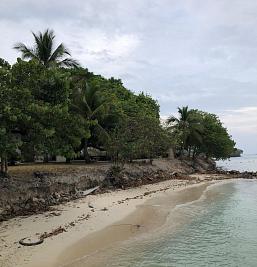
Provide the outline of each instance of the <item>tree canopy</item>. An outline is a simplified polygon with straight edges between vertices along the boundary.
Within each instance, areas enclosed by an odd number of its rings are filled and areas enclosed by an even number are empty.
[[[180,155],[186,151],[189,156],[194,156],[198,154],[203,154],[208,157],[212,157],[218,159],[224,159],[230,157],[230,156],[234,150],[235,143],[232,139],[227,130],[219,119],[216,115],[210,113],[192,109],[188,109],[188,107],[181,107],[183,108],[178,108],[179,118],[172,116],[168,118],[167,123],[169,125],[168,129],[172,132],[173,136],[177,141],[177,148]]]
[[[146,158],[151,159],[165,155],[171,146],[181,155],[187,152],[187,156],[195,157],[196,155],[203,154],[208,157],[223,158],[229,157],[233,151],[235,143],[216,115],[205,112],[184,107],[178,109],[178,117],[170,116],[168,120],[168,126],[164,127],[160,120],[160,108],[158,102],[145,92],[135,93],[125,87],[120,79],[108,78],[95,74],[80,66],[70,57],[70,53],[62,43],[55,48],[54,42],[55,38],[53,31],[47,30],[43,33],[33,34],[35,44],[31,48],[21,43],[17,44],[14,48],[22,53],[22,59],[18,58],[16,63],[12,65],[0,58],[0,145],[1,173],[6,175],[8,163],[14,156],[23,161],[33,161],[36,157],[44,156],[46,161],[49,156],[59,155],[65,156],[68,160],[83,156],[87,162],[90,158],[87,150],[89,146],[107,151],[108,157],[115,161],[125,162],[140,158]]]

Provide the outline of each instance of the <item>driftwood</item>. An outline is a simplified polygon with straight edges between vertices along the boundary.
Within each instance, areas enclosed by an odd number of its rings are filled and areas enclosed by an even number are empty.
[[[57,228],[52,231],[53,232],[47,233],[48,232],[43,233],[40,237],[40,239],[43,239],[51,237],[57,235],[61,233],[66,232],[66,229],[61,226]]]
[[[96,186],[96,187],[88,189],[88,190],[83,191],[79,191],[79,193],[81,196],[82,197],[86,196],[92,193],[98,189],[100,188],[100,186]]]

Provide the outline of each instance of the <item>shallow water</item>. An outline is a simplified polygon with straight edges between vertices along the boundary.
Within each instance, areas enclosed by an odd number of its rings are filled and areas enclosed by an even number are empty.
[[[221,167],[227,170],[249,171],[257,171],[257,154],[253,155],[243,155],[240,157],[233,157],[227,160],[221,161],[223,160],[217,161],[217,166]]]
[[[178,266],[257,266],[257,181],[252,181],[241,180],[233,182],[211,186],[208,189],[199,200],[194,202],[177,206],[174,212],[172,212],[164,226],[160,230],[146,236],[124,242],[112,252],[111,258],[106,258],[104,266],[119,267],[153,267]]]

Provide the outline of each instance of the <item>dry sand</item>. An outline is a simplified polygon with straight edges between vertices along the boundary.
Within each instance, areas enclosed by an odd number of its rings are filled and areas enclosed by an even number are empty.
[[[78,266],[72,262],[78,258],[114,244],[114,243],[128,238],[136,234],[147,231],[156,227],[165,221],[166,212],[177,204],[193,200],[199,198],[207,183],[203,180],[211,180],[211,176],[206,176],[202,175],[191,181],[179,180],[170,180],[155,184],[147,185],[132,189],[115,191],[98,195],[91,195],[79,200],[73,201],[63,205],[57,206],[55,212],[46,212],[42,214],[19,218],[15,218],[0,224],[0,267],[39,267]],[[45,232],[49,233],[61,226],[66,231],[57,235],[45,239],[43,244],[37,246],[29,247],[19,245],[18,241],[25,237],[30,237],[34,238],[39,236]],[[169,200],[169,207],[163,210],[157,208],[159,202],[165,203],[165,200]],[[178,192],[190,187],[194,188],[198,187],[198,190],[191,190],[190,193],[184,194]],[[93,263],[86,266],[94,266]]]

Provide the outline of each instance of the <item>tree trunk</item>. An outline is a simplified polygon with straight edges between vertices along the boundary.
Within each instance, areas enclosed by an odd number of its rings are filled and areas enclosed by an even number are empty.
[[[48,163],[49,162],[49,158],[47,153],[46,155],[45,153],[43,161],[44,163]]]
[[[191,156],[191,146],[188,146],[187,151],[189,159]]]
[[[87,140],[85,140],[84,147],[84,157],[85,163],[90,163],[91,162],[89,153],[88,152],[88,147]]]
[[[2,155],[1,158],[1,171],[0,176],[5,177],[7,176],[8,172],[8,164],[7,157],[4,155]]]
[[[4,165],[5,167],[4,163],[4,159],[2,155],[1,158],[1,174],[5,173],[4,172]]]
[[[197,151],[196,147],[194,147],[193,152],[193,159],[195,159],[196,155],[196,149]]]
[[[7,157],[5,157],[5,172],[6,176],[8,172],[8,164]]]
[[[25,162],[34,162],[35,160],[35,151],[34,146],[29,143],[26,143],[22,145],[21,150],[22,160]]]

